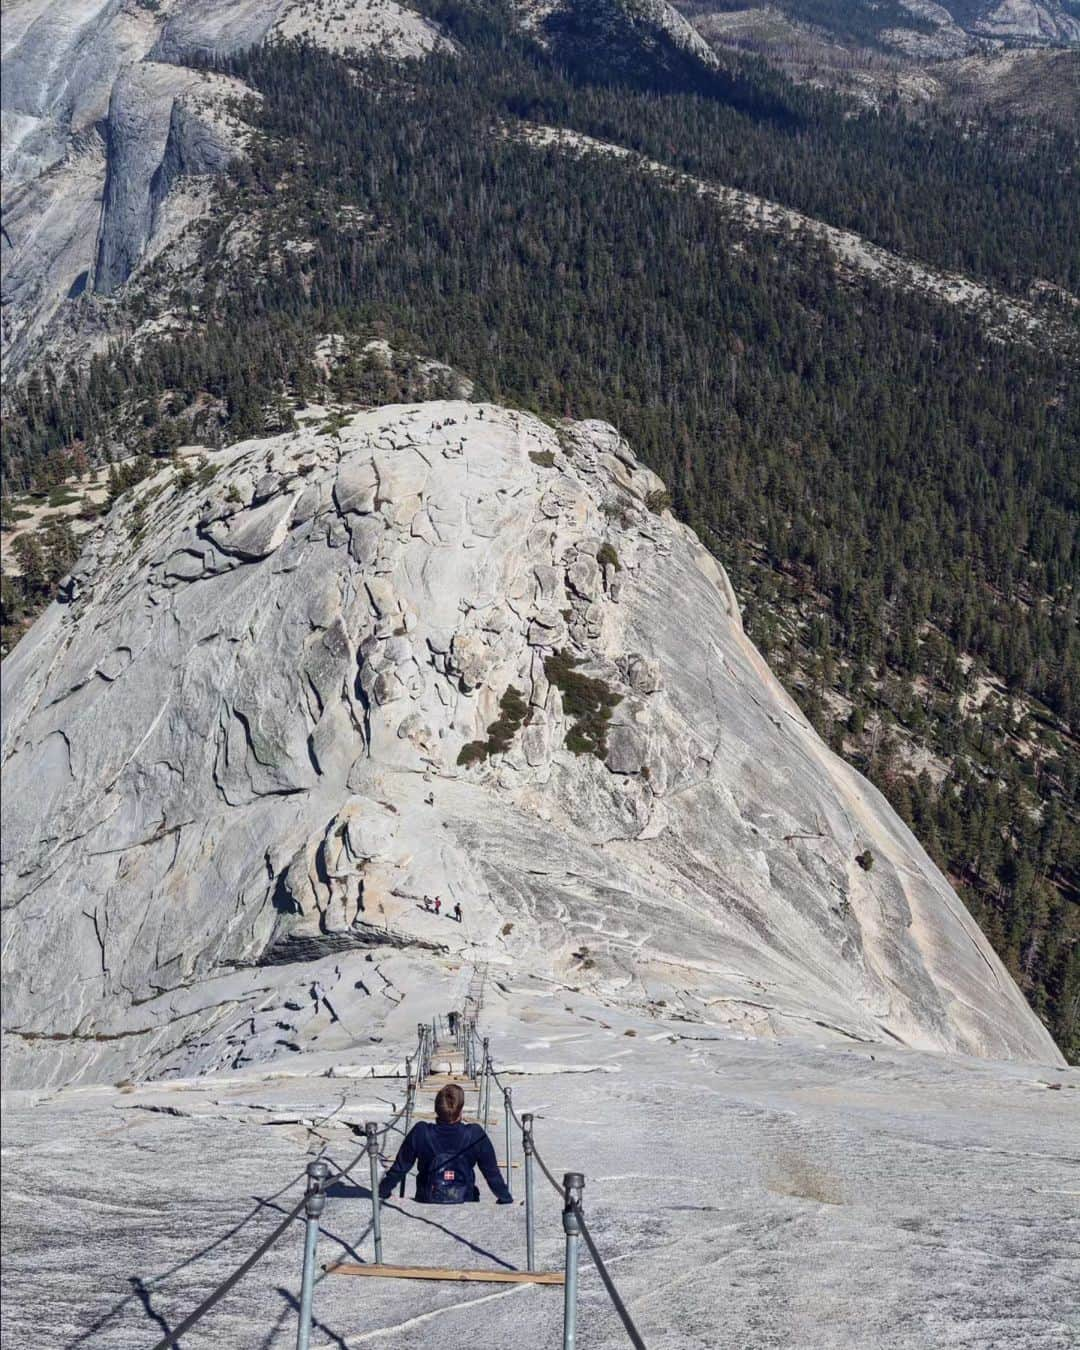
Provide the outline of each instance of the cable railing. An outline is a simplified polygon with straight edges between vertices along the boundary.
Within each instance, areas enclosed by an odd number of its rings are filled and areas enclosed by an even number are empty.
[[[213,1309],[275,1245],[304,1209],[306,1219],[305,1250],[297,1344],[298,1350],[308,1350],[314,1285],[314,1260],[318,1234],[318,1221],[325,1205],[327,1183],[332,1165],[336,1171],[335,1181],[346,1178],[366,1155],[369,1159],[373,1183],[377,1178],[379,1149],[396,1123],[406,1112],[414,1094],[413,1063],[423,1065],[431,1049],[425,1044],[434,1029],[426,1026],[418,1030],[417,1054],[406,1059],[406,1071],[408,1076],[407,1105],[399,1109],[382,1128],[372,1121],[365,1124],[365,1146],[344,1169],[320,1156],[278,1193],[282,1195],[306,1175],[308,1183],[305,1193],[270,1235],[175,1328],[154,1345],[153,1350],[169,1350]],[[381,1234],[377,1245],[381,1258]],[[373,1187],[377,1199],[377,1183]]]
[[[512,1090],[493,1067],[489,1039],[478,1034],[477,1020],[482,1000],[482,978],[477,990],[475,977],[465,1009],[418,1024],[416,1050],[406,1058],[406,1091],[404,1103],[385,1124],[364,1123],[364,1145],[345,1168],[322,1154],[307,1165],[305,1193],[255,1251],[152,1349],[169,1350],[216,1306],[283,1236],[303,1210],[305,1218],[305,1236],[296,1350],[309,1350],[316,1274],[317,1248],[328,1183],[344,1181],[366,1157],[368,1163],[372,1211],[370,1228],[375,1258],[374,1265],[334,1265],[326,1267],[323,1274],[355,1274],[439,1278],[507,1280],[564,1285],[562,1350],[576,1350],[580,1248],[583,1240],[602,1283],[634,1349],[645,1350],[645,1345],[588,1228],[583,1209],[584,1174],[567,1171],[560,1184],[535,1143],[533,1114],[515,1110]],[[506,1175],[511,1176],[514,1126],[520,1131],[525,1185],[526,1271],[455,1272],[425,1268],[384,1266],[380,1193],[380,1160],[391,1131],[401,1120],[403,1136],[409,1134],[415,1113],[417,1090],[432,1073],[433,1060],[443,1031],[463,1061],[464,1074],[476,1084],[478,1113],[486,1132],[489,1123],[492,1083],[503,1093]],[[565,1239],[564,1272],[538,1272],[536,1264],[536,1204],[534,1166],[560,1198]],[[301,1173],[279,1195],[305,1176]]]
[[[527,1258],[529,1269],[534,1269],[535,1256],[531,1164],[534,1159],[545,1178],[564,1203],[563,1224],[567,1242],[563,1350],[573,1350],[576,1340],[576,1305],[578,1254],[577,1239],[583,1237],[598,1273],[633,1346],[638,1350],[645,1350],[645,1345],[619,1293],[587,1227],[582,1209],[583,1173],[566,1173],[561,1186],[537,1149],[533,1133],[533,1114],[525,1113],[519,1118],[512,1104],[512,1089],[502,1081],[492,1065],[489,1052],[485,1059],[486,1077],[494,1080],[503,1093],[506,1130],[508,1169],[510,1162],[510,1118],[514,1120],[522,1131],[523,1151],[525,1159]]]
[[[279,1225],[233,1273],[224,1281],[185,1319],[154,1346],[154,1350],[170,1350],[186,1333],[206,1316],[212,1309],[262,1258],[279,1239],[309,1201],[306,1194],[285,1217]],[[312,1168],[319,1167],[327,1171],[325,1163],[312,1163],[309,1168],[309,1175]]]

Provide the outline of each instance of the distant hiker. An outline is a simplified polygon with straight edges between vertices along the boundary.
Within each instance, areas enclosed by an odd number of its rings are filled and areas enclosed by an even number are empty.
[[[447,1015],[448,1029],[451,1037],[456,1037],[457,1032],[459,1013],[455,1010],[450,1010]]]
[[[478,1201],[480,1197],[473,1168],[478,1166],[498,1204],[513,1204],[513,1198],[499,1168],[491,1140],[479,1124],[461,1122],[465,1098],[464,1090],[454,1082],[441,1088],[435,1099],[436,1123],[417,1122],[405,1138],[392,1165],[380,1182],[379,1192],[382,1199],[388,1199],[416,1162],[417,1172],[415,1199],[421,1203],[438,1204],[459,1204]]]
[[[437,896],[434,901],[434,910],[437,916],[439,915],[441,910],[441,897]]]
[[[423,799],[426,805],[433,806],[435,801],[433,792],[429,792],[429,794]]]
[[[423,897],[423,906],[424,910],[430,912],[432,908],[431,897],[426,894]]]
[[[455,902],[453,913],[453,918],[459,923],[461,923],[463,916],[461,902]]]

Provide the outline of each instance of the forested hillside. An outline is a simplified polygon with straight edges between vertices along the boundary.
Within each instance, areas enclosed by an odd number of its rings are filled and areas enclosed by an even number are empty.
[[[607,62],[579,59],[563,25],[548,51],[520,35],[501,8],[438,1],[427,9],[453,35],[458,51],[413,64],[352,61],[292,44],[259,49],[227,66],[262,95],[243,110],[259,137],[222,187],[197,269],[177,275],[165,265],[129,304],[186,316],[186,336],[98,358],[87,374],[40,371],[12,398],[5,430],[5,481],[9,492],[63,478],[76,446],[93,458],[117,444],[158,456],[193,438],[208,444],[289,425],[298,401],[366,402],[402,392],[401,376],[359,357],[338,362],[325,382],[311,360],[318,334],[379,335],[465,373],[482,395],[558,416],[610,419],[672,486],[673,505],[729,566],[753,636],[825,737],[880,785],[944,868],[1069,1056],[1080,1059],[1080,867],[1077,820],[1080,647],[1076,631],[1080,501],[1078,361],[1067,300],[1048,299],[1046,332],[1002,341],[972,314],[868,278],[841,277],[820,244],[760,234],[707,199],[605,154],[571,156],[510,134],[521,121],[570,127],[698,175],[769,197],[939,267],[961,271],[1019,295],[1038,278],[1072,290],[1080,285],[1075,145],[1052,133],[1033,140],[994,123],[962,136],[944,122],[862,115],[748,62],[716,73],[672,57],[657,90],[625,51]],[[5,588],[5,624],[14,624],[50,581],[48,572]]]

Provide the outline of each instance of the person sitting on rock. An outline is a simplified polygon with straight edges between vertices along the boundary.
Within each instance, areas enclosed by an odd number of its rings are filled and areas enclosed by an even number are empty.
[[[478,1201],[480,1197],[473,1168],[478,1166],[498,1204],[513,1204],[513,1198],[500,1170],[490,1138],[479,1124],[462,1122],[465,1094],[458,1084],[450,1083],[441,1088],[435,1099],[436,1123],[417,1122],[404,1140],[393,1163],[378,1186],[380,1197],[387,1200],[416,1162],[417,1172],[415,1199],[421,1203],[438,1204],[458,1204]]]

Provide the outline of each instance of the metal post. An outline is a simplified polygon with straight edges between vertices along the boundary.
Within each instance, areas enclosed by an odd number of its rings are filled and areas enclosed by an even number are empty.
[[[490,1102],[490,1071],[489,1038],[485,1037],[483,1041],[482,1088],[482,1097],[483,1127],[486,1131],[488,1127]]]
[[[527,1268],[530,1272],[535,1270],[535,1230],[533,1164],[533,1141],[532,1136],[533,1116],[530,1112],[522,1115],[522,1137],[524,1158],[527,1258]]]
[[[580,1235],[577,1206],[581,1204],[584,1181],[583,1174],[567,1172],[564,1176],[564,1195],[563,1226],[566,1237],[563,1350],[575,1350],[576,1342],[578,1270]]]
[[[317,1160],[307,1166],[308,1184],[305,1205],[306,1224],[302,1282],[297,1339],[297,1350],[309,1350],[313,1296],[314,1291],[316,1250],[319,1232],[319,1219],[325,1204],[325,1184],[329,1174],[329,1166],[325,1161]]]
[[[505,1087],[503,1092],[504,1106],[505,1142],[506,1149],[505,1162],[507,1184],[512,1187],[512,1091],[511,1087]]]
[[[426,1074],[425,1062],[426,1054],[427,1023],[418,1023],[417,1027],[418,1041],[418,1050],[417,1054],[418,1062],[418,1081],[422,1082]]]
[[[382,1264],[382,1242],[379,1185],[378,1127],[375,1122],[365,1122],[365,1131],[369,1161],[372,1208],[372,1227],[376,1264]]]
[[[431,1025],[432,1041],[433,1048],[437,1045],[438,1039],[438,1033],[437,1016],[433,1016]]]
[[[408,1086],[404,1120],[404,1129],[406,1138],[410,1131],[414,1110],[415,1088],[411,1081]],[[403,1176],[400,1183],[399,1196],[404,1198],[407,1178]]]

